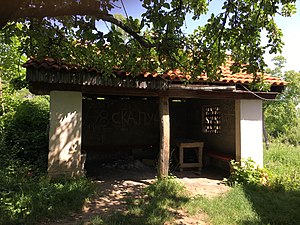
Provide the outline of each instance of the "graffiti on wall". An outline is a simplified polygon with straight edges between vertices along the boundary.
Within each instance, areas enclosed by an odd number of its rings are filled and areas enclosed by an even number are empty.
[[[127,109],[122,109],[118,111],[112,112],[108,110],[102,109],[90,109],[88,113],[84,116],[86,117],[84,125],[90,129],[100,128],[104,129],[110,127],[121,128],[125,129],[135,127],[148,127],[155,126],[158,121],[158,116],[153,113],[149,112],[135,110]]]
[[[83,132],[84,142],[92,145],[115,144],[125,144],[129,143],[133,144],[148,143],[153,143],[158,139],[159,127],[158,107],[155,102],[139,101],[128,101],[116,100],[114,101],[102,101],[104,102],[88,101],[84,102],[83,119]]]

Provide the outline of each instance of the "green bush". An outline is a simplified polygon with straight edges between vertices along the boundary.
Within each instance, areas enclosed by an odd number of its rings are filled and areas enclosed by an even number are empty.
[[[300,73],[293,71],[286,71],[283,76],[288,83],[285,89],[282,93],[278,95],[276,101],[270,102],[265,102],[264,107],[264,115],[266,128],[269,135],[273,138],[281,140],[284,143],[288,143],[294,145],[300,145],[300,109],[296,106],[300,104]]]
[[[284,135],[280,135],[279,138],[280,141],[281,139],[281,142],[294,145],[295,146],[300,146],[300,113],[298,119],[298,120],[294,125],[294,126],[289,129]]]
[[[46,218],[54,218],[59,216],[63,216],[75,210],[81,209],[84,201],[93,191],[93,185],[88,179],[75,179],[51,180],[47,177],[42,175],[47,170],[48,142],[49,106],[49,101],[47,97],[33,97],[26,89],[18,92],[13,92],[12,95],[5,95],[5,111],[0,112],[0,207],[0,224],[10,225],[11,224],[34,224]]]
[[[250,159],[244,160],[242,158],[241,162],[237,162],[233,160],[231,161],[232,171],[229,178],[225,179],[226,183],[232,186],[232,185],[239,184],[244,184],[263,185],[267,185],[269,177],[268,173],[265,168],[260,168],[253,160],[249,158]]]
[[[43,97],[33,97],[35,98],[23,100],[20,104],[16,103],[15,108],[9,112],[0,117],[1,128],[0,135],[0,155],[2,163],[1,167],[6,167],[12,165],[18,166],[18,164],[24,165],[29,165],[33,170],[45,172],[47,167],[48,141],[49,106],[49,101]]]

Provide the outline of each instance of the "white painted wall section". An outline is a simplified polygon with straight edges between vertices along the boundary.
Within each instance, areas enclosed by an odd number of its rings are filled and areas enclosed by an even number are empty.
[[[257,165],[263,166],[263,131],[262,126],[263,128],[262,104],[262,100],[249,100],[244,99],[240,100],[236,100],[236,159],[238,160],[250,158],[255,161]]]
[[[55,176],[58,175],[76,176],[83,174],[81,163],[81,147],[82,125],[82,94],[79,92],[57,91],[51,91],[50,96],[50,120],[49,143],[48,170],[49,175]]]

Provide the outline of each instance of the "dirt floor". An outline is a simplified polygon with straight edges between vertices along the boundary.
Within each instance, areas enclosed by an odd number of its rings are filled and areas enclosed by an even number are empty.
[[[126,211],[126,203],[125,199],[129,196],[136,198],[142,198],[141,192],[144,187],[152,183],[155,179],[155,170],[148,168],[127,170],[127,169],[106,168],[102,168],[97,171],[93,171],[90,175],[95,181],[102,192],[97,196],[96,196],[83,206],[82,212],[71,215],[69,218],[65,218],[57,221],[53,221],[43,224],[52,225],[72,225],[81,224],[88,225],[90,220],[96,216],[104,217],[118,211]],[[224,194],[230,189],[221,182],[224,177],[221,170],[204,169],[201,174],[197,171],[192,171],[174,172],[174,175],[178,177],[179,181],[183,183],[192,196],[197,195],[202,195],[211,198]],[[198,214],[192,217],[181,211],[176,211],[176,221],[172,224],[191,225],[198,225],[209,224],[207,215],[203,214]]]

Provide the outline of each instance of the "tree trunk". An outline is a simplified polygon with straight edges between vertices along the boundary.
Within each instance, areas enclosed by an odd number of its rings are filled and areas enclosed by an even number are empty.
[[[158,166],[158,176],[159,178],[163,178],[168,176],[169,166],[170,143],[170,128],[169,107],[169,98],[166,96],[161,96],[159,101],[159,105],[160,125],[160,154]]]
[[[268,151],[269,147],[269,143],[267,130],[265,125],[265,121],[264,114],[263,112],[263,133],[264,141],[266,145],[266,148]]]

